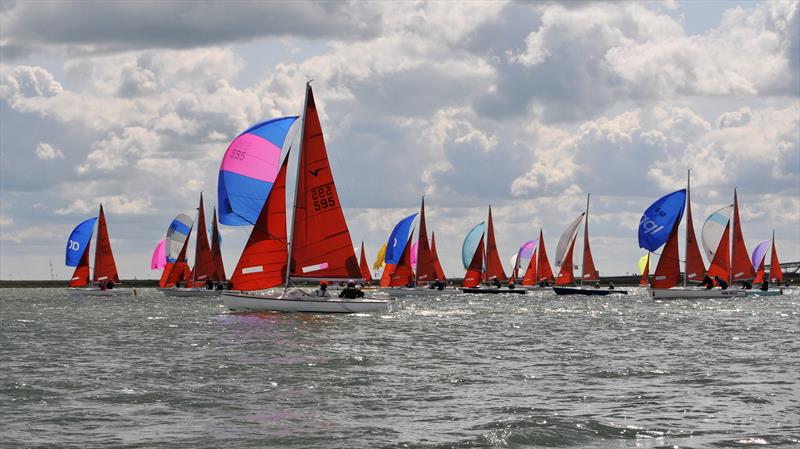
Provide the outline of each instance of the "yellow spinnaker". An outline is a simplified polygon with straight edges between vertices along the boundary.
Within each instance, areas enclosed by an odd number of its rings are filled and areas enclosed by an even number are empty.
[[[376,261],[373,263],[372,268],[375,270],[379,269],[380,267],[384,266],[385,252],[386,254],[387,245],[388,244],[384,243],[379,250],[376,257]]]
[[[649,253],[646,255],[641,257],[638,261],[639,274],[643,272],[647,263],[649,259]]]

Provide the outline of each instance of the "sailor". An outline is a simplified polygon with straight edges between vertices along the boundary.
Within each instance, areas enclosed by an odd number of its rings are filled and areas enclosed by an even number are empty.
[[[601,287],[599,282],[596,282],[595,286],[593,287],[596,289],[600,289],[600,287]]]
[[[105,280],[99,282],[99,288],[102,292],[103,291],[107,290],[107,285]]]
[[[443,290],[445,287],[445,285],[440,279],[436,278],[435,281],[427,288],[432,289]]]
[[[328,296],[327,287],[327,282],[325,281],[321,281],[319,285],[319,287],[315,292],[315,296],[322,297],[326,297]]]
[[[769,289],[769,280],[765,278],[764,278],[760,286],[760,290],[763,291],[768,291]]]
[[[214,284],[211,278],[207,278],[205,282],[205,286],[207,290],[213,290],[214,286]]]
[[[345,288],[340,292],[339,297],[347,299],[352,299],[364,297],[364,292],[356,288],[356,285],[354,281],[350,280]]]
[[[745,280],[744,282],[743,280],[743,289],[747,290],[752,289],[752,284],[749,280]]]
[[[492,285],[497,288],[501,288],[502,286],[502,285],[499,280],[495,277],[493,275],[492,280]]]
[[[609,287],[607,287],[611,290],[615,289],[615,287],[613,283],[614,282],[609,282]]]
[[[728,287],[728,283],[724,280],[720,278],[718,277],[720,276],[715,276],[714,279],[717,283],[717,284],[722,290],[726,290]]]
[[[712,289],[714,287],[714,283],[712,279],[706,274],[704,277],[703,281],[701,282],[700,286],[705,286],[707,290],[708,289]]]
[[[110,290],[114,288],[114,286],[113,281],[109,280],[108,279],[106,286],[108,290]]]
[[[515,288],[515,284],[513,278],[512,278],[508,280],[507,288],[508,287],[509,289],[513,289]]]

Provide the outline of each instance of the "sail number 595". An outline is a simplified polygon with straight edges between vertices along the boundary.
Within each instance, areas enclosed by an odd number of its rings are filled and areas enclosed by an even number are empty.
[[[334,198],[334,194],[331,185],[325,185],[312,189],[312,198],[315,211],[319,211],[336,205],[336,202]]]

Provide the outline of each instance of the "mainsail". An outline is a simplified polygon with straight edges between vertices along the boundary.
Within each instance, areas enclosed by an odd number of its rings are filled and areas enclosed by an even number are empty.
[[[432,282],[438,277],[436,270],[435,260],[428,241],[425,214],[424,196],[421,201],[420,218],[420,224],[416,255],[416,283]]]
[[[281,151],[286,137],[297,116],[291,116],[266,121],[250,127],[234,139],[228,147],[222,160],[218,177],[218,193],[219,219],[222,224],[233,226],[245,226],[254,224],[260,212],[273,183],[279,168]]]
[[[413,236],[413,228],[408,237],[407,242],[404,246],[404,249],[399,260],[397,262],[390,278],[389,285],[390,287],[394,287],[410,285],[413,281],[414,275],[411,260],[411,253],[412,247],[411,240]]]
[[[508,279],[504,271],[497,247],[494,235],[494,231],[491,208],[491,205],[489,208],[486,244],[486,267],[485,280],[488,281],[494,279],[502,282]]]
[[[436,278],[442,281],[444,281],[446,278],[445,274],[441,265],[439,259],[436,247],[435,237],[435,233],[432,233],[431,240],[431,251],[434,259],[436,274]]]
[[[373,280],[366,258],[364,244],[363,239],[361,243],[360,254],[359,265],[361,276],[367,283],[372,282]]]
[[[221,252],[221,238],[218,227],[216,208],[213,210],[212,233],[212,240],[211,247],[212,257],[214,261],[215,269],[214,280],[220,282],[225,282],[227,278],[225,273],[224,264]]]
[[[93,282],[107,281],[111,281],[115,283],[119,283],[119,278],[109,238],[105,216],[103,210],[101,203],[98,218],[97,244],[95,250],[95,262],[93,277]]]
[[[687,172],[687,179],[686,206],[686,248],[685,281],[701,281],[704,277],[706,270],[696,237],[692,218],[690,180],[690,172]]]
[[[195,258],[191,276],[193,282],[198,281],[214,280],[216,271],[216,266],[209,243],[205,221],[205,216],[202,193],[201,193],[198,211],[198,217],[197,221],[198,227],[196,235]]]
[[[584,246],[582,266],[581,265],[582,273],[581,280],[595,280],[599,279],[599,274],[595,267],[592,256],[589,241],[588,223],[589,213],[589,203],[590,193],[587,197],[587,202],[584,226]]]
[[[678,245],[678,231],[683,212],[686,199],[686,190],[682,189],[666,195],[658,199],[645,210],[641,218],[638,231],[639,241],[639,246],[649,251],[656,251],[664,244],[664,248],[655,269],[651,288],[667,289],[676,286],[680,281],[680,261]],[[647,280],[644,274],[642,280]]]
[[[738,205],[738,198],[736,190],[734,188],[734,217],[733,238],[731,268],[731,282],[752,279],[755,277],[755,272],[749,258],[749,254],[746,248],[742,231]]]
[[[547,254],[543,236],[543,232],[540,228],[539,244],[537,252],[536,275],[537,282],[546,281],[552,281],[554,277]]]
[[[778,257],[776,250],[775,243],[774,232],[773,230],[772,243],[770,268],[769,277],[774,283],[775,281],[782,282],[783,280],[783,275]]]
[[[329,161],[311,85],[306,85],[306,102],[303,123],[301,149],[299,158],[295,205],[290,252],[290,276],[301,278],[351,279],[360,277],[360,271],[345,218],[341,207]]]

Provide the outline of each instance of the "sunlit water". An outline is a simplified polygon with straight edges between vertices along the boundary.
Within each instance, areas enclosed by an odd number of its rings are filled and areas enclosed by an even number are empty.
[[[392,312],[367,315],[230,314],[217,299],[167,298],[155,290],[140,290],[139,296],[108,299],[71,297],[59,289],[0,290],[0,418],[0,447],[167,447],[394,448],[585,447],[800,447],[800,391],[798,387],[800,296],[796,290],[785,296],[759,299],[653,302],[639,289],[627,297],[563,298],[546,292],[521,296],[454,296],[401,301]]]

